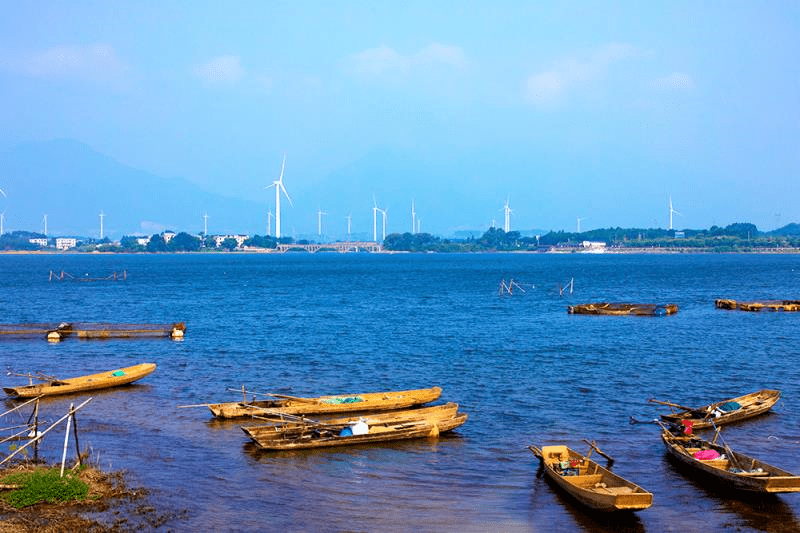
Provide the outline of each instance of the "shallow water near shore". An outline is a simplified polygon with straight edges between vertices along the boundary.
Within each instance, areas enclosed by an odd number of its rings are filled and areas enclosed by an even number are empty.
[[[749,313],[714,309],[714,299],[800,299],[800,256],[787,255],[315,254],[276,255],[0,255],[1,323],[62,322],[168,323],[185,320],[188,332],[182,341],[163,339],[88,341],[0,340],[3,369],[68,377],[155,361],[156,372],[132,386],[93,394],[94,399],[78,416],[81,443],[103,469],[126,469],[134,482],[150,489],[157,505],[189,513],[164,527],[182,531],[535,531],[800,531],[800,494],[730,498],[687,477],[667,460],[654,424],[629,424],[629,416],[651,421],[660,411],[648,397],[695,406],[765,388],[780,389],[784,396],[769,415],[723,429],[723,437],[735,449],[800,475],[800,375],[797,342],[800,337],[800,313]],[[471,417],[463,427],[439,438],[359,447],[275,453],[257,451],[235,422],[213,420],[208,409],[176,406],[240,399],[242,384],[250,390],[304,396],[442,386],[442,401],[457,401]],[[611,517],[590,514],[536,475],[538,464],[526,446],[562,443],[585,453],[583,438],[591,439],[616,460],[614,471],[654,493],[654,506],[634,515]],[[657,318],[567,315],[567,305],[595,301],[677,303],[677,315]],[[99,277],[126,270],[127,281],[48,282],[49,270]],[[44,400],[42,410],[53,420],[87,395]],[[500,297],[500,281],[513,279],[525,289]],[[63,438],[46,443],[46,452],[59,460]],[[3,386],[24,384],[25,378],[3,375]],[[559,295],[558,287],[574,279],[574,294]]]

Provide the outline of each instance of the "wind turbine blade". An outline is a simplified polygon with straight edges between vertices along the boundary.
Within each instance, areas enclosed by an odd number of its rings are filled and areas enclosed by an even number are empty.
[[[279,183],[280,181],[282,184],[283,175],[284,177],[284,172],[286,155],[284,152],[283,160],[279,179]]]
[[[287,192],[285,187],[281,181],[279,184],[280,188],[283,192],[292,207],[293,207],[293,204],[291,199]]]
[[[3,196],[6,197],[7,197],[6,193],[1,189],[0,190],[0,194],[1,192]]]

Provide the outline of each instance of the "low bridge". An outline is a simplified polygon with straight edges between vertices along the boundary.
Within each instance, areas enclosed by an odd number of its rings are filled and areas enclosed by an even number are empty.
[[[302,250],[310,253],[314,253],[320,251],[335,251],[341,253],[366,251],[378,253],[383,251],[381,243],[371,241],[349,241],[345,242],[302,244],[278,244],[276,248],[278,252],[297,251]]]

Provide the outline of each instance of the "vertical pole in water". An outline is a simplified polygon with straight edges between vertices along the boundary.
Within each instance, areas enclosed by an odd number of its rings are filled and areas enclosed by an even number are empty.
[[[39,400],[38,397],[35,402],[34,413],[34,429],[33,427],[34,436],[37,440],[34,444],[34,461],[38,463],[38,454],[39,442],[38,438],[39,434],[38,427]]]
[[[68,443],[69,436],[70,426],[71,421],[74,415],[74,403],[71,403],[70,407],[70,411],[69,415],[67,419],[67,425],[65,434],[65,438],[62,456],[60,475],[63,479],[65,465],[66,455]]]
[[[73,427],[73,433],[75,441],[77,458],[77,464],[81,466],[82,462],[79,444],[78,437],[77,421],[75,415],[74,410],[71,410],[72,415]]]
[[[247,398],[244,384],[242,384],[242,385],[243,403],[247,403]]]

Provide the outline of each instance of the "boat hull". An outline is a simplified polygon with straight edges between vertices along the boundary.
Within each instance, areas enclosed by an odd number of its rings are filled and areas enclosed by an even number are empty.
[[[752,418],[768,412],[777,402],[781,397],[780,391],[776,390],[766,389],[738,397],[713,403],[699,408],[693,411],[683,411],[676,413],[661,415],[662,420],[679,425],[682,420],[691,420],[693,429],[702,429],[729,424]],[[735,402],[741,405],[740,409],[724,413],[719,416],[712,416],[713,411],[730,402]],[[709,413],[707,417],[701,418],[697,416],[697,412]]]
[[[316,398],[299,398],[270,400],[247,402],[234,402],[210,404],[209,408],[214,416],[218,418],[237,418],[271,414],[310,415],[348,413],[363,411],[380,411],[406,408],[434,401],[440,397],[442,390],[439,386],[426,389],[422,389],[401,391],[323,396]]]
[[[712,480],[731,490],[758,493],[775,493],[800,492],[800,478],[787,471],[760,461],[744,454],[739,453],[696,437],[677,436],[664,429],[662,433],[662,440],[670,457],[677,461],[689,471],[708,480]],[[702,460],[695,457],[694,453],[703,450],[714,450],[722,457],[710,460]],[[730,459],[731,455],[735,461],[735,465]]]
[[[17,398],[32,398],[40,396],[49,396],[83,392],[120,386],[128,384],[147,376],[155,370],[157,365],[152,363],[141,364],[100,373],[61,380],[41,384],[18,387],[4,387],[3,389],[9,396]]]
[[[600,512],[636,511],[648,508],[652,505],[653,495],[637,485],[615,474],[591,460],[565,446],[544,446],[541,450],[531,449],[540,457],[546,476],[564,492],[585,506]],[[576,466],[566,469],[560,468],[565,462]]]
[[[448,432],[464,424],[468,420],[468,415],[462,413],[452,417],[433,421],[424,420],[382,425],[371,426],[368,434],[343,436],[335,435],[322,436],[306,433],[296,438],[251,438],[260,449],[273,451],[282,450],[295,450],[347,446],[424,438],[436,438],[441,433]]]

